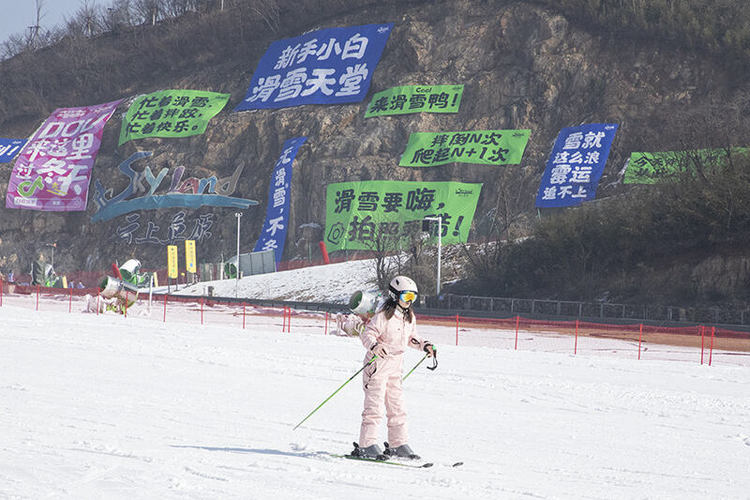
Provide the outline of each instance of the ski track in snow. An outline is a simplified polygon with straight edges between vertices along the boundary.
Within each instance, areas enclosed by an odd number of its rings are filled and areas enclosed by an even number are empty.
[[[205,325],[200,325],[195,305],[171,304],[165,324],[159,306],[149,315],[143,304],[124,317],[67,312],[68,304],[44,298],[36,313],[28,297],[6,296],[0,311],[0,429],[0,498],[334,498],[542,498],[589,499],[598,498],[750,498],[750,435],[750,360],[715,351],[713,367],[699,364],[694,350],[652,345],[643,360],[635,360],[631,343],[602,339],[580,339],[578,355],[572,355],[569,336],[521,333],[518,351],[512,349],[515,332],[466,329],[460,346],[455,346],[455,328],[421,325],[418,331],[439,344],[439,368],[433,373],[421,367],[404,383],[412,448],[436,466],[424,470],[343,460],[328,454],[349,452],[358,435],[362,402],[361,379],[357,377],[294,432],[291,428],[360,368],[364,350],[357,339],[323,334],[323,316],[293,317],[291,333],[281,333],[281,317],[248,314],[244,331],[241,318],[225,307],[205,311]],[[421,354],[410,350],[405,357],[405,369],[412,368]]]

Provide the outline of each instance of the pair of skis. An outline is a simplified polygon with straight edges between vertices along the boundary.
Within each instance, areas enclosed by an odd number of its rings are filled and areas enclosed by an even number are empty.
[[[344,455],[338,454],[332,454],[330,455],[339,458],[344,458],[354,460],[364,461],[396,466],[414,468],[427,468],[431,467],[435,464],[431,462],[418,463],[408,462],[404,462],[390,459],[387,455],[381,455],[377,457],[366,457],[349,453]],[[452,467],[457,467],[464,464],[461,462],[457,462],[452,464]],[[358,444],[354,442],[355,451],[359,448]],[[413,455],[414,458],[418,459],[420,457]],[[386,448],[389,446],[386,442]]]
[[[412,468],[429,468],[435,465],[431,462],[427,462],[419,464],[400,462],[392,460],[381,460],[374,458],[361,457],[350,455],[343,455],[331,454],[335,457],[376,463],[388,465]],[[456,467],[463,465],[463,462],[456,462],[449,466]]]

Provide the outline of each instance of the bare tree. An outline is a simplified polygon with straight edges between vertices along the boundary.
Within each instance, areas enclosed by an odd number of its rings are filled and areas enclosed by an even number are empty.
[[[165,15],[169,17],[178,17],[185,14],[185,13],[197,10],[197,6],[195,0],[165,0],[163,7]]]
[[[436,281],[434,269],[427,261],[425,257],[427,253],[427,247],[431,245],[430,235],[421,231],[418,224],[413,225],[414,231],[406,235],[393,233],[388,231],[390,223],[381,223],[367,247],[373,253],[373,269],[376,283],[379,289],[385,290],[393,277],[400,274],[408,275],[418,283],[421,290],[433,290]]]
[[[45,11],[44,13],[45,0],[35,0],[35,18],[34,25],[28,27],[29,30],[28,41],[29,46],[34,50],[37,48],[37,44],[41,28],[41,24],[43,17],[44,19]]]
[[[66,25],[68,34],[75,36],[91,37],[102,33],[104,28],[101,22],[100,8],[94,4],[92,0],[81,0],[80,7],[70,19],[66,19]]]
[[[133,0],[133,10],[136,16],[140,18],[143,23],[148,23],[155,25],[157,20],[158,20],[164,11],[164,0]]]
[[[110,31],[115,32],[125,27],[133,26],[133,4],[132,0],[114,0],[111,6],[101,13],[101,19],[100,21],[105,31]]]
[[[494,273],[502,257],[502,240],[509,240],[526,235],[522,227],[529,214],[528,197],[528,184],[534,181],[519,167],[508,166],[499,173],[502,178],[502,182],[498,183],[498,191],[495,197],[495,205],[482,214],[477,214],[473,226],[475,239],[484,244],[479,249],[474,245],[463,244],[464,255],[470,263],[474,275],[479,279]]]

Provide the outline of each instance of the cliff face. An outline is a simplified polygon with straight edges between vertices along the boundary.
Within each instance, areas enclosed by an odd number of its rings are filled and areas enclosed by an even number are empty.
[[[60,214],[0,208],[0,270],[25,270],[48,242],[58,242],[54,265],[59,271],[104,269],[114,259],[140,258],[146,268],[164,267],[170,227],[178,219],[191,230],[199,226],[198,258],[205,263],[234,253],[236,232],[235,209],[217,208],[149,210],[92,223],[94,182],[117,193],[130,181],[118,172],[118,165],[137,151],[151,151],[154,155],[133,164],[135,170],[169,168],[169,179],[181,165],[189,177],[237,180],[233,196],[257,200],[259,204],[246,210],[242,219],[241,250],[250,251],[257,240],[265,214],[269,178],[284,140],[298,136],[309,137],[294,161],[290,224],[284,259],[308,258],[308,242],[320,240],[322,231],[299,227],[313,222],[325,227],[325,187],[328,183],[359,179],[450,180],[484,183],[475,221],[479,224],[499,203],[512,203],[514,212],[532,212],[536,190],[551,146],[560,128],[588,122],[614,122],[620,125],[599,191],[599,197],[608,195],[631,151],[667,150],[679,147],[667,130],[680,125],[669,120],[676,110],[701,107],[715,100],[728,100],[741,90],[719,66],[694,54],[647,42],[611,38],[605,33],[594,33],[555,12],[527,2],[457,0],[440,2],[386,2],[350,10],[337,3],[315,10],[308,7],[304,16],[281,16],[277,33],[265,34],[246,46],[245,57],[224,59],[214,54],[205,58],[198,52],[164,73],[136,74],[99,102],[130,97],[160,89],[181,88],[231,92],[230,104],[211,121],[205,134],[183,139],[141,139],[117,146],[123,102],[107,125],[94,170],[87,212]],[[394,27],[372,81],[367,100],[346,106],[311,106],[234,113],[230,110],[243,98],[258,60],[272,41],[320,28],[393,21]],[[397,166],[411,132],[530,128],[531,138],[520,166],[489,166],[453,164],[420,170]],[[371,94],[396,85],[462,84],[466,87],[459,114],[419,114],[363,119]],[[63,102],[51,96],[34,96],[45,105],[7,112],[0,135],[26,137],[55,108],[97,103],[82,97],[76,102]],[[11,166],[0,167],[0,190],[6,192]],[[5,88],[2,92],[29,92],[22,88]],[[312,258],[317,257],[317,244],[312,245]]]

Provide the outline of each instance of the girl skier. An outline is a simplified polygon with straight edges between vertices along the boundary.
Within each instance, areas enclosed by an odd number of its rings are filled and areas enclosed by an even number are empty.
[[[359,444],[355,443],[354,456],[381,459],[391,456],[406,458],[419,458],[407,444],[408,439],[406,415],[401,385],[403,354],[407,346],[425,351],[431,358],[436,354],[432,344],[418,336],[416,332],[416,321],[411,306],[416,299],[418,290],[415,281],[405,276],[396,276],[390,283],[388,293],[389,297],[368,323],[360,338],[367,351],[364,362],[368,363],[376,356],[375,360],[366,367],[363,373],[364,403]],[[384,452],[377,443],[378,427],[383,415],[383,404],[387,415],[388,439]]]

